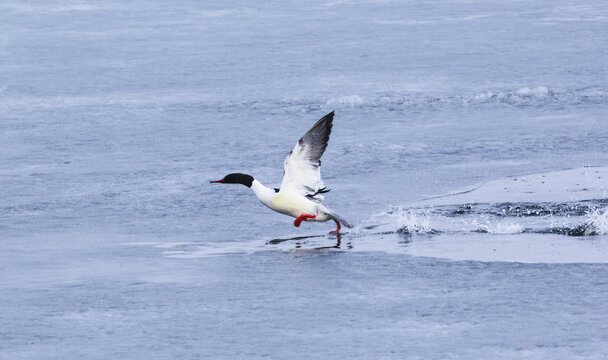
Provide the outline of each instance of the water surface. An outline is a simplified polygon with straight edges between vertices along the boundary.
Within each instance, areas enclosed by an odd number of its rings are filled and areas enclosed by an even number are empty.
[[[479,2],[381,2],[315,1],[302,4],[232,2],[228,4],[209,3],[4,1],[0,7],[0,167],[0,357],[13,359],[202,358],[607,358],[607,277],[608,77],[608,7],[601,1]],[[243,186],[212,186],[207,182],[235,171],[249,173],[268,186],[280,185],[283,159],[300,136],[321,116],[336,110],[333,133],[322,163],[328,204],[358,226],[338,238],[328,235],[331,224],[306,223],[296,229],[288,217],[270,212]]]

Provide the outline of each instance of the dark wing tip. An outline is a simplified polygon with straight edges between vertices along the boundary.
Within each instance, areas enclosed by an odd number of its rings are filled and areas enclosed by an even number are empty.
[[[307,133],[313,133],[326,136],[328,140],[333,124],[334,111],[333,111],[323,117],[319,120],[313,126]]]
[[[310,162],[318,161],[324,152],[327,146],[332,128],[333,123],[334,110],[317,121],[299,141],[299,145],[307,149],[307,156]],[[320,162],[319,164],[316,166],[320,166]]]
[[[319,124],[322,123],[326,121],[332,122],[333,120],[334,114],[335,112],[333,111],[324,116],[319,120],[317,122],[313,127],[313,128]]]
[[[332,111],[320,119],[317,123],[317,124],[321,123],[325,121],[327,121],[331,123],[333,120],[334,115],[334,111]]]

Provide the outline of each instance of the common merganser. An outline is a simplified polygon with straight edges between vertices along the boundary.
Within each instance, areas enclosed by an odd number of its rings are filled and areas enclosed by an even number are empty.
[[[321,195],[329,191],[322,182],[320,172],[321,163],[320,159],[326,149],[332,127],[334,112],[332,111],[321,119],[307,132],[300,139],[284,161],[284,175],[279,189],[268,188],[250,175],[239,173],[230,173],[220,180],[211,181],[211,183],[236,184],[242,184],[252,189],[258,199],[267,207],[278,212],[295,218],[294,226],[299,227],[302,221],[308,221],[325,222],[333,219],[337,226],[336,230],[330,233],[339,234],[342,225],[351,228],[351,224],[325,205],[321,200],[325,198]]]

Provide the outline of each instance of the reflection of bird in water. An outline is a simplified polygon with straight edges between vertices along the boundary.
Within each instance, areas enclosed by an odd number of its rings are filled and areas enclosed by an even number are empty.
[[[333,246],[327,246],[311,248],[303,248],[303,245],[307,245],[307,241],[303,241],[303,240],[315,238],[321,238],[326,236],[324,235],[300,236],[293,237],[289,238],[279,238],[270,240],[265,244],[270,245],[278,245],[290,241],[295,241],[295,248],[305,250],[303,249],[313,250],[317,250],[330,249],[334,248],[339,249],[341,248],[341,234],[337,232],[336,237],[336,244]],[[348,241],[347,246],[348,249],[352,249],[352,244]]]

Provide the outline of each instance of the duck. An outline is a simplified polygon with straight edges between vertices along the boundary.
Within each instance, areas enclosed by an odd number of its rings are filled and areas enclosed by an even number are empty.
[[[266,186],[249,174],[241,173],[231,173],[219,180],[211,180],[210,183],[227,184],[241,184],[251,189],[259,201],[267,207],[279,213],[293,217],[295,227],[299,227],[303,221],[310,222],[326,222],[332,220],[336,223],[336,230],[329,232],[339,235],[342,226],[352,229],[353,225],[327,206],[324,202],[324,194],[330,191],[324,184],[321,178],[321,158],[327,147],[333,124],[334,110],[316,122],[299,140],[284,161],[284,175],[279,188],[272,188]]]

